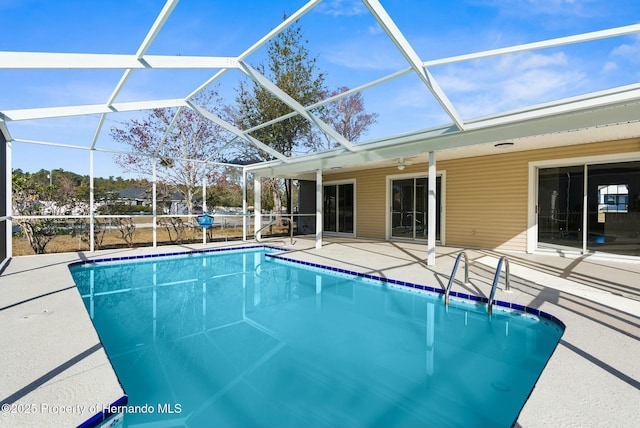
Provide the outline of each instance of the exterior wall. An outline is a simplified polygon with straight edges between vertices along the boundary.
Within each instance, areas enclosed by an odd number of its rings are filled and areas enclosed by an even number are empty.
[[[586,144],[451,160],[438,161],[436,152],[436,170],[446,172],[446,244],[454,246],[490,248],[505,250],[526,251],[527,245],[528,174],[529,162],[569,158],[636,152],[640,152],[640,139]],[[386,227],[385,220],[387,176],[400,174],[397,168],[382,168],[356,172],[325,175],[325,180],[330,181],[355,178],[357,185],[357,236],[363,238],[385,238]],[[400,173],[405,174],[427,174],[428,163],[408,166]]]
[[[531,152],[516,152],[518,153],[437,162],[438,169],[447,170],[447,229],[446,233],[448,245],[507,249],[524,251],[526,247],[527,209],[528,163]]]

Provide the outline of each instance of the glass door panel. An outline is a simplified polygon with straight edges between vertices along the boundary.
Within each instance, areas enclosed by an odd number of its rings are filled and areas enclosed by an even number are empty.
[[[338,209],[337,213],[338,217],[338,231],[342,233],[354,233],[354,193],[353,184],[345,184],[338,186]]]
[[[588,165],[588,224],[587,247],[589,251],[605,252],[635,256],[640,256],[640,162],[624,162],[620,163]]]
[[[404,238],[413,238],[414,218],[414,179],[392,180],[392,223],[391,236],[395,238],[399,237]]]
[[[323,199],[323,230],[329,232],[337,232],[337,219],[336,215],[337,211],[337,186],[324,186]]]
[[[428,178],[422,177],[417,178],[392,180],[391,184],[392,190],[391,195],[392,199],[391,204],[391,234],[392,238],[403,238],[423,240],[427,240],[428,230]],[[440,212],[441,178],[438,177],[436,183],[436,239],[440,240]]]
[[[579,166],[543,168],[539,169],[538,187],[538,247],[543,248],[561,249],[566,247],[582,249],[583,231],[584,167]]]
[[[323,221],[324,225],[323,230],[329,232],[352,234],[354,233],[354,210],[355,212],[354,186],[351,182],[346,184],[330,185],[324,185],[323,202]]]

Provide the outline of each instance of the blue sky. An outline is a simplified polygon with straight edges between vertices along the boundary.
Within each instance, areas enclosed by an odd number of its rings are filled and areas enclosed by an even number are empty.
[[[639,23],[640,3],[635,0],[608,0],[380,0],[383,5],[423,61]],[[432,74],[463,117],[467,119],[640,81],[640,38],[636,35],[430,68]],[[121,0],[99,1],[73,0],[0,0],[0,51],[69,52],[134,54],[163,6],[164,0]],[[299,22],[330,88],[355,87],[408,67],[406,62],[359,0],[325,0]],[[147,54],[236,56],[306,2],[295,0],[257,0],[239,1],[217,0],[181,0]],[[122,70],[47,71],[27,70],[0,70],[0,111],[25,108],[105,103],[122,75]],[[363,92],[367,110],[377,112],[380,118],[363,141],[448,123],[448,117],[415,75],[408,75]],[[214,74],[216,70],[184,71],[142,70],[134,72],[116,101],[148,100],[184,97]],[[93,137],[99,119],[96,115],[34,122],[12,122],[7,125],[13,138],[87,146]],[[87,152],[15,143],[13,167],[29,171],[58,168],[86,174],[89,168]],[[96,154],[97,176],[124,175],[109,154]],[[219,80],[219,90],[226,102],[232,103],[240,74],[232,71]],[[132,117],[133,113],[109,116],[97,146],[120,149],[108,136],[109,128]],[[254,66],[264,60],[264,47],[247,59]]]

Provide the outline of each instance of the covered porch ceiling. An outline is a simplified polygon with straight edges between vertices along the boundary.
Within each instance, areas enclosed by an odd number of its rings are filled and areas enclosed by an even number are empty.
[[[58,105],[41,105],[17,108],[0,101],[0,128],[9,142],[58,146],[117,153],[123,151],[103,143],[108,119],[111,115],[160,108],[176,108],[178,116],[183,109],[190,109],[223,127],[229,138],[221,142],[218,151],[237,144],[252,145],[270,154],[272,159],[253,163],[224,161],[218,164],[242,168],[257,175],[293,178],[313,178],[317,169],[328,173],[374,167],[395,166],[401,157],[415,163],[428,161],[428,152],[436,152],[438,160],[487,155],[504,152],[635,137],[640,136],[640,80],[541,102],[476,117],[461,113],[454,90],[451,95],[432,70],[444,67],[613,39],[638,36],[640,24],[633,24],[440,58],[423,58],[418,52],[425,50],[410,41],[380,0],[361,0],[366,12],[404,62],[404,67],[360,84],[347,91],[312,105],[301,105],[250,64],[253,55],[289,26],[304,19],[313,19],[312,12],[323,2],[315,0],[304,3],[284,21],[272,23],[272,29],[261,35],[249,46],[231,56],[149,54],[152,46],[179,5],[179,0],[167,0],[134,54],[49,52],[45,47],[40,51],[0,51],[0,71],[65,70],[89,71],[120,70],[120,77],[110,90],[110,96],[94,104],[66,104],[63,98]],[[194,97],[211,85],[222,82],[227,74],[232,72],[261,86],[292,109],[290,114],[260,126],[266,126],[293,116],[302,116],[337,146],[333,149],[288,155],[276,151],[267,142],[256,139],[252,134],[255,129],[242,129],[195,102]],[[431,100],[441,110],[438,124],[415,122],[412,130],[378,135],[363,142],[350,141],[316,115],[317,108],[356,93],[366,94],[372,88],[386,85],[410,75],[423,90],[422,96]],[[196,84],[180,98],[150,98],[140,94],[138,98],[119,99],[133,73],[150,70],[202,70],[210,72],[210,77]],[[14,124],[66,118],[95,118],[94,138],[81,141],[57,141],[54,134],[49,141],[21,137],[24,127],[14,128]],[[210,158],[200,158],[197,162],[211,162]],[[165,137],[171,130],[173,122],[165,130]],[[506,142],[514,144],[507,146],[495,146]],[[161,147],[163,138],[156,142]]]

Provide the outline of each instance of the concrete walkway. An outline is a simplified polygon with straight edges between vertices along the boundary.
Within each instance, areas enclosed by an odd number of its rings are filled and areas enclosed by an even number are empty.
[[[583,427],[633,427],[640,418],[640,282],[640,263],[603,261],[588,257],[573,258],[515,253],[507,254],[483,250],[465,250],[469,257],[470,285],[463,286],[463,266],[459,269],[453,290],[488,297],[498,259],[505,254],[509,259],[511,292],[504,292],[504,276],[495,298],[538,308],[555,316],[566,324],[566,331],[518,419],[516,427],[570,426]],[[76,426],[92,416],[90,411],[118,400],[123,394],[69,273],[68,264],[82,259],[124,256],[201,249],[202,245],[102,251],[92,254],[76,253],[15,257],[0,277],[0,400],[13,406],[10,412],[0,412],[0,426]],[[442,247],[437,248],[436,266],[426,266],[426,249],[424,245],[343,239],[326,239],[322,250],[315,250],[313,240],[297,237],[293,246],[288,240],[267,240],[263,243],[287,247],[291,250],[287,257],[438,287],[445,287],[459,248]],[[242,244],[229,242],[205,246],[234,246]]]

